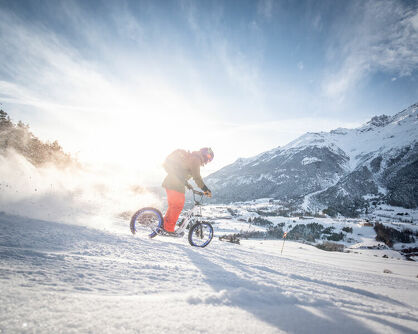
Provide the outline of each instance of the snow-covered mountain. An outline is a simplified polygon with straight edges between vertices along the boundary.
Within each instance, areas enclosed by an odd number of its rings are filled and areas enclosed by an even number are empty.
[[[389,204],[411,208],[418,207],[418,102],[394,116],[376,116],[359,128],[351,129],[340,128],[327,132],[305,134],[283,147],[279,147],[251,158],[241,159],[208,176],[206,180],[216,195],[217,200],[222,202],[245,201],[260,198],[273,198],[297,205],[308,211],[316,211],[327,208],[330,213],[338,212],[344,215],[354,215],[379,201],[384,201]]]

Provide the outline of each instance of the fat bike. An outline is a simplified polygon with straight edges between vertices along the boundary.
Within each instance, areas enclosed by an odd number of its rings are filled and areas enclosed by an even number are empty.
[[[213,237],[213,226],[208,222],[202,220],[202,204],[204,193],[196,190],[192,189],[194,206],[189,210],[187,210],[183,219],[180,223],[175,232],[175,236],[181,237],[185,235],[185,230],[188,230],[188,240],[191,246],[200,247],[202,248],[207,246],[211,241]],[[164,219],[162,214],[158,209],[150,207],[146,207],[135,212],[130,221],[130,229],[132,233],[144,237],[153,238],[159,235],[163,236],[169,234],[163,230]]]

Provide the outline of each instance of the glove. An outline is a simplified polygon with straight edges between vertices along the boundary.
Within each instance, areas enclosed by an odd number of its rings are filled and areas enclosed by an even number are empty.
[[[190,190],[192,190],[194,188],[187,182],[186,181],[185,186]]]
[[[212,197],[212,194],[208,187],[207,187],[205,184],[202,188],[203,191],[205,196],[210,197]]]

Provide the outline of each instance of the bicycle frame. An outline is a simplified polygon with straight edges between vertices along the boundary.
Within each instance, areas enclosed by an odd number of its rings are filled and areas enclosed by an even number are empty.
[[[202,202],[201,204],[204,194],[204,193],[194,190],[192,190],[193,196],[194,206],[186,212],[186,214],[182,222],[175,232],[179,234],[185,230],[189,224],[192,225],[196,222],[200,220],[202,216],[202,212],[201,208],[202,206]],[[199,200],[196,199],[196,195],[200,196]]]

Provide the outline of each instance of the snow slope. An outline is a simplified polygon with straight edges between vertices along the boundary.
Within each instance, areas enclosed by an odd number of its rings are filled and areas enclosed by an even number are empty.
[[[353,171],[363,159],[368,158],[375,153],[384,154],[390,151],[402,148],[411,144],[418,140],[418,134],[417,130],[418,122],[418,103],[391,117],[385,115],[373,117],[370,121],[358,128],[354,129],[339,128],[330,132],[308,133],[302,136],[283,147],[283,150],[296,149],[303,149],[304,147],[314,145],[318,147],[322,147],[335,148],[335,150],[342,150],[348,158],[348,162],[347,169]]]
[[[415,333],[418,326],[418,263],[378,257],[363,253],[328,253],[304,244],[286,242],[283,255],[280,254],[282,241],[244,241],[241,246],[215,240],[205,249],[192,248],[185,239],[158,238],[151,240],[143,240],[129,234],[129,227],[119,233],[0,214],[0,333],[7,333],[212,333],[366,333]],[[382,273],[386,269],[393,273]]]

